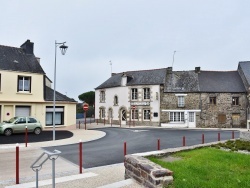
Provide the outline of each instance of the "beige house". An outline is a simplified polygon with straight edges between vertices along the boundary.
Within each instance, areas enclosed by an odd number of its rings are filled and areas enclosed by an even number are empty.
[[[0,45],[0,121],[8,120],[13,117],[23,115],[37,117],[45,128],[53,125],[53,90],[51,87],[51,80],[47,77],[40,64],[39,58],[36,58],[33,52],[34,43],[33,43],[28,40],[19,48]],[[56,99],[55,122],[56,126],[66,126],[75,124],[76,116],[76,106],[77,102],[73,99],[66,96],[56,91]]]

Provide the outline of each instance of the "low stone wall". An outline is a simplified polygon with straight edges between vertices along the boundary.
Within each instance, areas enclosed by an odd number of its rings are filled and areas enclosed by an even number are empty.
[[[244,140],[250,141],[250,131],[243,131],[245,132],[241,131],[240,134],[240,138]]]
[[[220,141],[189,146],[175,148],[171,148],[158,151],[147,152],[134,154],[132,155],[127,155],[126,154],[124,163],[125,167],[125,179],[131,178],[137,181],[137,182],[145,187],[150,188],[166,187],[173,182],[173,172],[158,165],[143,157],[148,156],[157,156],[161,157],[170,155],[170,154],[182,151],[192,150],[193,149],[205,147],[220,143],[225,143],[227,140],[224,141]]]
[[[152,188],[167,186],[167,185],[172,184],[173,180],[173,172],[158,165],[152,162],[147,159],[140,156],[130,155],[126,155],[125,158],[125,164],[124,162],[125,168],[125,179],[132,178],[136,180],[137,182],[145,187]]]

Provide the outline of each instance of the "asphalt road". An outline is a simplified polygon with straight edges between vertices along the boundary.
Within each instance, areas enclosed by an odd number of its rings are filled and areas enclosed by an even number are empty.
[[[28,133],[28,141],[29,143],[32,142],[51,141],[53,140],[53,131],[51,130],[45,130],[47,131],[42,131],[41,134],[37,135],[33,133]],[[21,143],[25,143],[25,133],[20,133],[18,134],[14,134],[10,136],[0,135],[0,144],[10,144]],[[72,137],[73,135],[73,133],[69,131],[60,130],[56,130],[56,140],[58,140]]]
[[[133,129],[111,128],[106,128],[102,129],[96,129],[106,132],[106,136],[98,140],[93,141],[85,143],[83,143],[83,167],[88,168],[107,165],[119,163],[123,162],[124,158],[124,141],[127,145],[127,154],[142,152],[153,151],[157,150],[157,139],[161,139],[160,140],[161,149],[173,148],[182,146],[182,140],[184,135],[186,139],[186,146],[188,146],[202,143],[202,135],[204,133],[205,143],[217,141],[218,137],[218,131],[208,130],[185,130],[163,129],[139,129],[137,130]],[[63,153],[60,156],[78,165],[79,163],[79,144],[73,144],[69,145],[43,148],[46,150],[52,151],[55,149],[59,150]],[[221,140],[227,140],[232,138],[232,131],[220,131]],[[239,138],[239,132],[235,130],[235,138]]]

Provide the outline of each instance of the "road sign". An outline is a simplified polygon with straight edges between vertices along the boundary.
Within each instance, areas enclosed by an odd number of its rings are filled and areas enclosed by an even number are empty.
[[[87,111],[89,107],[90,106],[86,103],[84,103],[83,108],[84,111]]]

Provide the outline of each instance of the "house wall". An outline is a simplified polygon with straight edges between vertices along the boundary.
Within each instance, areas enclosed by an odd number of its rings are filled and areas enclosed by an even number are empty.
[[[37,102],[39,102],[44,101],[43,94],[43,88],[44,78],[42,74],[29,73],[19,72],[9,71],[5,71],[1,70],[0,72],[1,76],[1,91],[0,93],[1,101],[13,101],[11,102],[18,101]],[[18,75],[23,76],[31,76],[31,93],[19,92],[17,92],[18,82]]]
[[[230,127],[239,128],[246,128],[246,112],[247,98],[245,93],[187,93],[187,96],[185,98],[185,107],[177,107],[178,97],[173,93],[162,93],[161,102],[161,110],[193,110],[197,109],[202,111],[196,113],[196,127],[202,127],[225,128],[232,128]],[[169,112],[161,111],[161,123],[164,124],[169,122]],[[239,97],[239,105],[232,105],[232,97]],[[220,123],[218,119],[220,114],[224,114],[226,118],[224,122]],[[216,97],[216,104],[210,104],[210,97]]]
[[[201,114],[199,126],[202,127],[207,127],[226,128],[246,128],[246,109],[247,99],[245,94],[243,93],[202,93],[201,96]],[[226,116],[226,120],[223,124],[218,121],[218,115],[220,114],[225,114]],[[234,106],[233,104],[232,106],[232,97],[239,97],[239,105]],[[209,102],[209,98],[215,96],[216,98],[216,104],[210,104]],[[234,123],[233,118],[234,115],[238,116],[239,114],[239,123]]]
[[[153,126],[159,125],[160,107],[160,92],[159,85],[149,85],[145,86],[139,85],[141,86],[128,86],[111,88],[101,89],[97,89],[95,92],[95,118],[99,120],[99,122],[103,122],[103,120],[100,116],[100,108],[105,108],[105,119],[106,123],[111,123],[111,118],[109,114],[109,110],[113,110],[113,114],[112,123],[115,124],[120,124],[121,116],[121,109],[125,109],[127,114],[126,123],[127,124],[131,123],[132,126],[133,122],[136,125],[155,125]],[[143,88],[148,87],[150,88],[150,100],[143,100]],[[131,115],[131,109],[134,105],[138,111],[138,120],[133,121]],[[138,88],[138,100],[131,100],[131,88]],[[143,109],[150,109],[151,113],[150,116],[150,120],[143,120]],[[100,102],[100,92],[105,90],[105,102]],[[114,105],[114,98],[116,95],[118,98],[118,105]],[[153,112],[158,113],[158,117],[154,117]],[[156,100],[156,95],[158,95],[158,100]],[[148,102],[147,104],[142,102]]]

